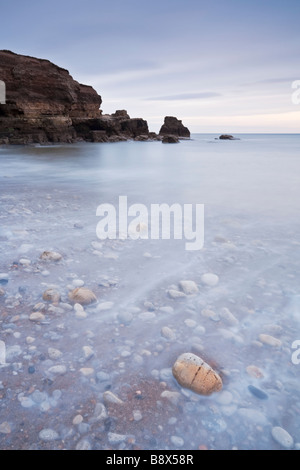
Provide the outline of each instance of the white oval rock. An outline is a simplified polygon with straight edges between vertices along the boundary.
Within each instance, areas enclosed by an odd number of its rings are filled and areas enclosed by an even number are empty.
[[[194,281],[188,280],[183,280],[179,282],[179,286],[183,292],[187,295],[191,295],[196,294],[200,291],[199,290],[196,283]]]
[[[277,339],[272,336],[264,334],[260,334],[259,337],[259,339],[262,343],[270,346],[279,348],[282,344],[281,340]]]
[[[39,434],[39,438],[44,441],[51,441],[59,439],[59,435],[55,430],[49,429],[43,429]]]
[[[45,315],[41,312],[35,311],[37,312],[32,312],[29,317],[29,320],[33,322],[37,322],[44,321],[45,319]]]
[[[62,255],[60,253],[52,251],[45,251],[41,254],[40,259],[47,261],[58,261],[62,259]]]
[[[215,274],[211,273],[206,273],[201,276],[201,280],[204,284],[208,286],[213,287],[217,285],[219,281],[219,277]]]
[[[75,304],[77,303],[81,305],[87,305],[97,301],[97,299],[95,295],[90,289],[82,287],[78,287],[70,292],[69,294],[69,298],[71,302]]]
[[[272,430],[272,436],[276,442],[280,444],[283,448],[289,449],[293,448],[294,444],[294,440],[290,434],[287,431],[280,427],[273,427]]]

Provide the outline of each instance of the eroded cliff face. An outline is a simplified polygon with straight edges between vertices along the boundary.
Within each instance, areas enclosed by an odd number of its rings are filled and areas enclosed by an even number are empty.
[[[118,111],[111,115],[102,115],[100,108],[102,101],[101,97],[91,86],[83,85],[74,80],[68,71],[46,60],[16,54],[9,51],[0,51],[0,78],[6,85],[6,104],[0,104],[0,144],[22,144],[35,143],[87,141],[98,142],[125,140],[133,138],[139,140],[145,140],[149,138],[149,132],[147,122],[140,118],[131,119],[126,111]]]

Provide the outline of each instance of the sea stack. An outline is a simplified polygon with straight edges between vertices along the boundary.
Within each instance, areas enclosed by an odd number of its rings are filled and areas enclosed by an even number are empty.
[[[161,136],[165,137],[170,136],[174,136],[179,138],[190,138],[190,132],[188,128],[183,125],[181,120],[179,120],[175,117],[170,116],[166,116],[164,119],[164,123],[161,128],[159,134]]]

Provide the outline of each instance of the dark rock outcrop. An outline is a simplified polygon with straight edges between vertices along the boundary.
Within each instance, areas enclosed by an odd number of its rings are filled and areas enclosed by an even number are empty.
[[[0,104],[0,144],[19,144],[87,141],[94,142],[105,142],[125,140],[129,139],[144,140],[156,138],[149,134],[147,122],[140,118],[131,119],[126,110],[119,110],[111,115],[102,115],[100,108],[102,101],[101,97],[91,86],[83,85],[74,80],[67,70],[59,67],[47,60],[20,55],[7,51],[0,51],[0,79],[6,84],[6,104]]]
[[[178,137],[177,137],[173,135],[167,135],[162,138],[162,143],[172,143],[170,144],[175,143],[179,143],[179,141]]]
[[[169,136],[171,135],[176,136],[180,138],[190,138],[190,132],[188,128],[183,125],[181,120],[179,120],[175,117],[168,116],[164,118],[164,123],[160,130],[159,135],[164,136]]]
[[[226,134],[222,134],[219,138],[221,140],[240,140],[231,135]]]

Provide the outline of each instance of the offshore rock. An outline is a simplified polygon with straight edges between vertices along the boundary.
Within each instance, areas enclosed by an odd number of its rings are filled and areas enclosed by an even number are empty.
[[[164,123],[160,130],[159,135],[162,136],[176,136],[179,138],[190,138],[190,132],[188,128],[183,125],[181,120],[179,120],[175,117],[170,116],[166,116],[164,119]]]

